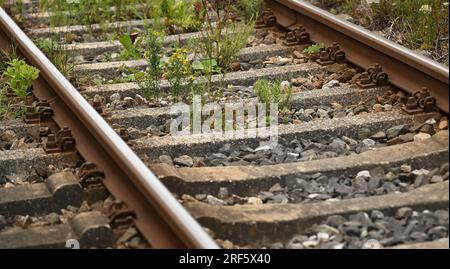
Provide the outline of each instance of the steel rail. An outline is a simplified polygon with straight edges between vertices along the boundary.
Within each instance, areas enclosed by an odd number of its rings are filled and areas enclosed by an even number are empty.
[[[219,248],[215,242],[193,218],[120,137],[108,124],[91,106],[73,86],[34,44],[0,6],[0,48],[6,49],[13,40],[18,52],[32,64],[40,70],[40,77],[33,85],[33,94],[40,99],[51,100],[51,106],[55,113],[54,120],[60,126],[67,126],[72,129],[72,134],[76,141],[76,149],[86,161],[97,163],[99,168],[105,172],[104,184],[116,199],[123,201],[136,213],[135,224],[143,235],[154,248]]]
[[[310,34],[312,40],[329,44],[336,41],[345,52],[348,60],[359,67],[366,69],[376,63],[381,65],[384,72],[388,73],[391,84],[407,92],[412,93],[419,90],[423,87],[427,87],[436,98],[438,107],[444,112],[449,113],[449,71],[448,67],[416,53],[406,48],[369,31],[361,27],[348,22],[330,13],[303,1],[297,0],[266,0],[266,7],[271,8],[277,18],[277,22],[282,26],[291,30],[302,24]]]

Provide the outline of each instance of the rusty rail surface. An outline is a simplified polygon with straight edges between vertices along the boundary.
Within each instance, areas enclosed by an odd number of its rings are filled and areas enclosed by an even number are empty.
[[[17,52],[29,62],[40,70],[40,77],[33,85],[33,95],[41,100],[49,100],[55,115],[53,119],[61,127],[65,126],[69,127],[76,142],[76,148],[79,153],[86,161],[95,163],[105,174],[104,184],[117,200],[124,201],[135,214],[134,222],[151,246],[157,248],[218,248],[213,240],[173,196],[120,137],[46,57],[14,22],[1,7],[0,9],[0,49],[8,50],[12,42],[16,46]]]
[[[389,75],[389,80],[391,84],[409,93],[413,93],[426,86],[437,100],[437,105],[444,113],[449,113],[449,71],[448,67],[434,61],[358,26],[341,19],[330,13],[303,1],[297,0],[266,0],[266,7],[271,8],[277,19],[277,23],[283,27],[292,30],[302,24],[309,33],[313,41],[324,43],[328,45],[336,41],[345,52],[348,60],[352,63],[364,69],[368,68],[376,63],[380,64],[385,72]]]

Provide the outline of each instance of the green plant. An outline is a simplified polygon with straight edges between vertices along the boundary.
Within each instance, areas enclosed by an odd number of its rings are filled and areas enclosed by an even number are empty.
[[[255,15],[260,13],[263,5],[263,0],[240,0],[235,6],[235,11],[239,16],[245,20],[247,20]]]
[[[350,0],[323,0],[317,1],[319,6],[329,10],[336,14],[343,13],[350,15],[355,23],[363,26],[372,31],[379,31],[387,38],[403,45],[413,50],[417,49],[427,51],[433,59],[448,64],[448,60],[449,10],[449,5],[448,0],[388,0],[372,1]]]
[[[140,59],[141,57],[141,52],[139,49],[140,44],[142,39],[137,39],[135,43],[130,35],[131,34],[125,34],[121,36],[120,35],[119,40],[120,42],[124,48],[121,52],[121,58],[125,60],[128,60],[129,58],[136,59]]]
[[[314,44],[304,49],[303,52],[304,53],[311,55],[312,54],[319,53],[322,49],[326,48],[325,47],[323,43],[317,43],[319,44]]]
[[[35,41],[37,47],[41,49],[44,54],[49,58],[58,70],[69,79],[73,76],[74,67],[74,63],[73,61],[74,57],[74,53],[67,49],[67,46],[58,42],[53,39],[57,38],[53,36],[51,38],[43,39],[39,39]]]
[[[32,85],[33,81],[37,79],[39,75],[39,70],[29,65],[23,60],[13,59],[12,61],[8,62],[8,66],[4,73],[5,79],[6,79],[5,84],[9,89],[13,90],[16,95],[20,97],[26,97],[29,93],[29,91]]]
[[[204,59],[200,60],[196,60],[192,62],[192,67],[194,71],[204,74],[220,73],[221,72],[221,68],[218,65],[217,61],[214,59]]]
[[[199,30],[203,21],[203,16],[196,7],[196,0],[186,0],[182,1],[170,0],[160,0],[155,2],[154,6],[156,7],[154,17],[162,17],[167,31],[171,34],[176,33],[178,27],[183,31],[187,31],[192,30],[196,31]]]
[[[160,88],[159,84],[159,80],[163,74],[163,70],[164,64],[162,58],[163,34],[159,32],[149,31],[144,37],[143,44],[145,51],[144,56],[149,66],[144,73],[144,75],[139,77],[140,81],[139,85],[143,96],[148,99],[157,99],[159,95]]]
[[[269,109],[271,104],[278,104],[278,109],[281,111],[287,109],[290,105],[292,94],[292,87],[283,87],[279,81],[270,81],[262,79],[255,82],[253,87],[256,94],[260,102],[265,103]]]
[[[185,48],[177,48],[169,58],[165,65],[166,72],[165,75],[171,86],[172,94],[177,100],[182,92],[182,84],[188,82],[192,83],[192,79],[186,79],[186,77],[189,77],[191,71],[187,55],[188,50]]]
[[[18,58],[15,47],[13,45],[8,52],[1,50],[0,53],[0,120],[7,119],[12,119],[20,117],[25,113],[25,97],[28,95],[28,91],[32,84],[32,83],[38,76],[39,71],[35,68],[28,65],[22,60]],[[6,94],[9,90],[16,94],[19,98],[11,99],[7,99]]]
[[[236,1],[232,0],[217,1],[211,0],[202,0],[203,7],[211,7],[211,12],[206,12],[205,21],[205,28],[202,32],[203,36],[202,37],[201,48],[203,55],[210,59],[216,59],[219,66],[225,70],[229,69],[229,65],[234,61],[237,54],[240,50],[246,46],[247,41],[253,30],[256,14],[250,18],[248,22],[239,22],[233,21],[235,8],[234,5]]]
[[[256,14],[246,21],[239,22],[235,21],[236,16],[235,12],[236,8],[235,5],[238,1],[232,0],[217,1],[213,0],[201,0],[202,13],[205,14],[205,20],[201,41],[198,46],[201,56],[212,63],[207,67],[213,67],[213,58],[224,74],[230,69],[230,65],[236,58],[237,53],[246,46],[248,39],[253,30]],[[206,68],[206,85],[207,89],[211,89],[212,83],[212,68]],[[222,82],[224,77],[222,75]]]

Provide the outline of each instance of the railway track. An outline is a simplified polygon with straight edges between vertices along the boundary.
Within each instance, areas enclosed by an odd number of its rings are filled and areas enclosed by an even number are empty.
[[[157,101],[146,101],[131,73],[148,68],[146,59],[122,59],[118,56],[124,48],[119,41],[108,40],[114,31],[142,34],[149,23],[132,16],[125,21],[108,24],[64,26],[49,29],[49,14],[39,12],[35,0],[23,6],[20,20],[24,34],[1,9],[1,46],[6,50],[14,40],[20,54],[42,72],[33,86],[34,105],[25,116],[32,125],[20,119],[1,122],[0,181],[0,248],[63,247],[68,239],[78,239],[83,247],[144,247],[242,248],[448,248],[448,69],[351,25],[300,1],[266,1],[266,10],[256,23],[256,28],[246,47],[240,51],[229,73],[212,75],[210,84],[223,90],[217,102],[221,109],[228,103],[255,106],[259,99],[253,85],[262,79],[279,80],[293,89],[290,107],[277,121],[277,144],[264,144],[271,135],[268,128],[252,137],[248,129],[236,127],[232,136],[201,134],[172,135],[170,126],[179,116],[169,95],[172,86],[165,80],[159,81],[162,98]],[[72,39],[63,49],[74,54],[75,89],[31,42],[56,34]],[[166,36],[162,42],[168,52],[172,43],[188,44],[190,40],[201,41],[202,33],[190,32]],[[305,51],[313,42],[325,44],[328,49],[308,56]],[[47,153],[55,147],[56,153]]]

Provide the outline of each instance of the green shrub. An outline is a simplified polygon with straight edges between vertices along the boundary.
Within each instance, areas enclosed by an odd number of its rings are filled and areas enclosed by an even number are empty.
[[[8,62],[8,66],[4,73],[5,80],[5,84],[9,89],[13,90],[16,95],[20,97],[26,97],[29,93],[29,91],[32,85],[33,81],[37,79],[39,75],[39,70],[29,65],[23,60],[13,59],[12,61]]]
[[[254,90],[260,102],[265,103],[269,109],[270,104],[278,104],[278,110],[282,111],[289,108],[292,95],[292,87],[284,88],[280,85],[282,84],[278,81],[271,81],[264,79],[260,79],[254,83]]]

